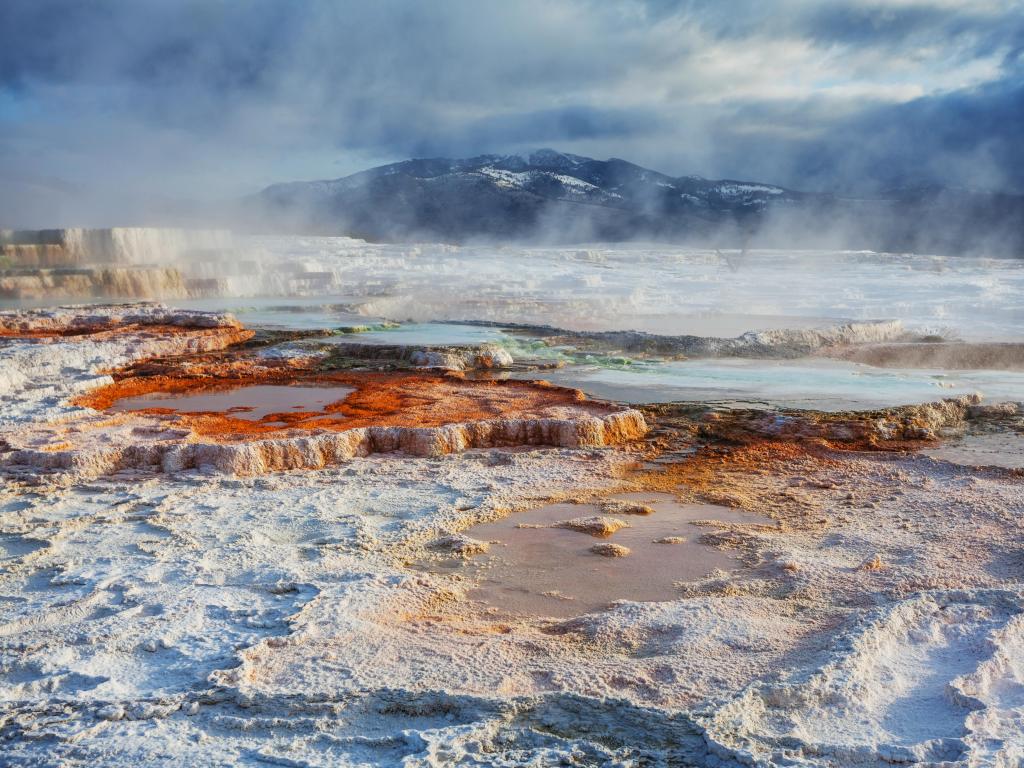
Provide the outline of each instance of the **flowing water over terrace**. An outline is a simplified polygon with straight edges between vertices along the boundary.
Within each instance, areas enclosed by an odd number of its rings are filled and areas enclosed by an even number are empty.
[[[649,514],[623,514],[613,511],[603,517],[629,523],[607,537],[596,537],[581,531],[551,526],[567,520],[602,515],[598,504],[552,504],[470,528],[463,534],[477,540],[494,542],[488,552],[465,561],[453,560],[432,568],[478,580],[468,596],[504,611],[525,615],[572,616],[603,609],[616,600],[655,601],[676,599],[680,593],[675,583],[697,580],[716,570],[730,570],[740,566],[736,555],[698,542],[701,536],[717,528],[694,524],[698,521],[750,524],[772,524],[769,519],[717,505],[681,503],[667,493],[625,493],[609,498],[644,505],[654,511]],[[629,555],[608,558],[591,550],[599,542],[628,547]]]

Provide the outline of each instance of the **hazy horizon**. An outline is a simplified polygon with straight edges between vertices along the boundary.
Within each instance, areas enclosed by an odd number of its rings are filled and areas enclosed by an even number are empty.
[[[941,0],[734,3],[562,0],[508,4],[456,2],[433,6],[394,1],[375,4],[265,0],[244,6],[210,3],[13,1],[0,6],[0,209],[22,226],[113,224],[233,199],[282,181],[338,178],[370,167],[409,158],[518,152],[544,146],[597,158],[619,157],[668,174],[763,181],[799,190],[862,194],[895,183],[933,183],[1015,192],[1024,191],[1024,170],[1016,127],[1024,116],[1024,14],[1017,0],[957,4]]]

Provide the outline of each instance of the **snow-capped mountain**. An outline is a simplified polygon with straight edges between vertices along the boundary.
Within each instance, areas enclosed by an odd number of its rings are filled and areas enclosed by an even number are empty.
[[[655,239],[706,243],[724,247],[739,245],[791,246],[810,245],[898,250],[963,250],[988,237],[1002,252],[1023,246],[1020,224],[1024,198],[917,188],[912,193],[857,200],[801,192],[762,182],[705,179],[697,176],[674,177],[615,158],[604,161],[543,148],[528,155],[485,155],[463,159],[414,159],[369,169],[340,179],[276,184],[247,200],[248,222],[257,228],[354,235],[376,240],[424,239],[457,242],[485,238],[565,242],[595,240]],[[1006,230],[1010,235],[993,239],[990,234]]]
[[[605,161],[544,149],[525,155],[486,155],[465,159],[416,159],[379,167],[335,180],[276,184],[258,195],[264,209],[278,216],[296,215],[317,230],[341,227],[374,237],[438,236],[459,240],[478,235],[526,235],[538,231],[593,229],[594,236],[616,239],[643,234],[671,233],[711,222],[759,212],[770,206],[801,199],[801,195],[778,186],[729,180],[713,181],[691,176],[676,178],[616,158]]]

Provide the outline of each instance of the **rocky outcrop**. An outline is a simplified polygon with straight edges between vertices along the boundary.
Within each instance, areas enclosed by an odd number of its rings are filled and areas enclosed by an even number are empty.
[[[127,303],[106,305],[70,305],[44,309],[0,311],[0,334],[10,336],[28,336],[37,335],[72,336],[98,333],[122,327],[171,326],[181,328],[230,328],[239,329],[243,326],[230,314],[171,309],[160,303]]]
[[[836,443],[877,447],[909,441],[930,440],[938,438],[942,430],[962,428],[969,420],[985,418],[992,414],[1001,415],[1007,413],[1007,405],[996,408],[980,406],[981,398],[977,395],[967,395],[934,402],[873,411],[844,413],[781,412],[759,410],[722,412],[714,411],[705,415],[699,427],[699,433],[705,437],[740,442],[750,439],[807,440],[824,440]]]
[[[617,518],[605,516],[591,516],[587,517],[579,517],[554,523],[551,527],[565,529],[587,534],[596,537],[606,537],[611,535],[622,528],[630,527],[628,523]]]
[[[500,345],[488,343],[470,346],[446,347],[442,348],[411,345],[383,345],[354,342],[343,342],[330,344],[332,355],[360,360],[384,360],[404,363],[419,368],[434,368],[451,371],[459,371],[511,367],[514,361],[511,354]]]
[[[582,415],[577,418],[503,419],[421,428],[387,426],[358,428],[352,430],[231,443],[207,442],[184,442],[185,432],[170,430],[157,431],[157,436],[176,438],[146,444],[144,430],[136,430],[133,440],[78,449],[62,450],[26,449],[11,451],[0,463],[9,471],[23,467],[69,473],[77,477],[96,477],[130,468],[169,473],[198,468],[239,475],[257,475],[281,470],[316,469],[372,454],[399,452],[418,457],[434,457],[472,449],[525,446],[546,446],[571,448],[607,446],[642,437],[648,429],[641,412],[628,408],[599,417]]]
[[[733,338],[687,335],[665,335],[636,331],[610,331],[606,332],[568,331],[548,326],[502,324],[502,327],[531,331],[545,337],[552,343],[565,343],[584,350],[590,347],[636,354],[648,354],[670,357],[701,358],[720,357],[761,358],[796,358],[809,355],[825,348],[892,341],[906,337],[906,332],[901,322],[896,319],[850,323],[818,329],[785,329],[748,332]]]
[[[606,542],[593,545],[590,549],[590,552],[604,557],[615,558],[629,556],[631,552],[630,548],[614,543]]]
[[[513,365],[513,357],[507,350],[496,344],[482,344],[475,347],[468,347],[443,350],[429,348],[412,351],[407,358],[411,364],[418,367],[441,368],[447,370],[460,370],[506,368]]]

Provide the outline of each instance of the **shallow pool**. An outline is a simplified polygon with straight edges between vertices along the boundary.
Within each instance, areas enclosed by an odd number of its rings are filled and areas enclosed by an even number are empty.
[[[345,297],[290,297],[228,298],[222,297],[185,300],[175,300],[172,305],[185,309],[204,311],[229,312],[247,327],[261,329],[312,331],[370,326],[385,322],[381,318],[362,315],[352,311]]]
[[[941,445],[925,447],[921,452],[930,457],[955,464],[967,466],[992,466],[1013,469],[1024,469],[1024,435],[1009,430],[1001,432],[986,434],[969,434],[944,441]]]
[[[287,385],[249,385],[222,389],[181,392],[155,392],[119,400],[109,409],[115,413],[159,408],[179,413],[217,413],[240,419],[269,423],[284,423],[272,417],[282,414],[308,415],[314,417],[345,418],[339,414],[324,413],[325,407],[343,401],[355,388],[344,386]]]
[[[740,566],[735,555],[698,542],[701,536],[717,528],[693,523],[710,520],[732,523],[772,524],[769,519],[716,505],[681,503],[668,493],[634,493],[612,495],[611,500],[642,503],[654,511],[650,514],[624,514],[610,509],[606,516],[629,524],[604,538],[553,526],[568,519],[601,515],[599,504],[551,504],[467,529],[464,534],[475,539],[493,542],[488,553],[465,560],[455,558],[434,570],[459,573],[478,582],[468,596],[504,611],[522,615],[571,616],[603,609],[615,600],[660,601],[676,599],[681,595],[676,583],[696,580],[718,569],[727,570]],[[613,543],[630,549],[628,556],[607,558],[591,551],[597,543]],[[683,539],[669,544],[664,539]]]
[[[821,410],[844,410],[869,409],[927,402],[965,394],[981,393],[987,402],[1024,400],[1024,373],[1009,371],[950,371],[885,369],[840,361],[806,359],[786,361],[709,359],[665,362],[635,362],[625,365],[571,365],[560,369],[530,374],[516,374],[522,377],[542,377],[556,384],[578,388],[595,397],[633,403],[688,401],[734,401]]]

